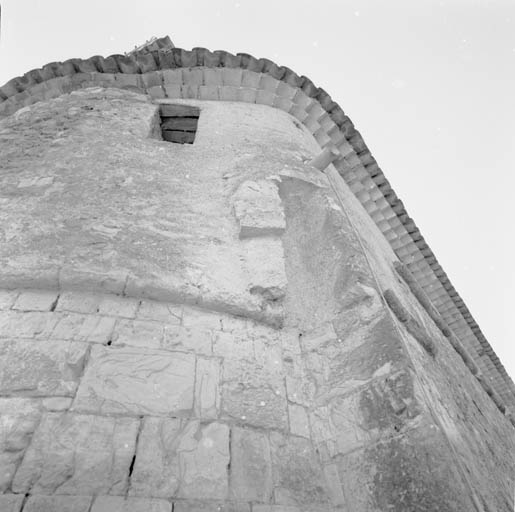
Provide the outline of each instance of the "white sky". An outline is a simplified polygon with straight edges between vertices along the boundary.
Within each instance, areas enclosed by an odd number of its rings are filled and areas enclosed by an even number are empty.
[[[176,46],[188,49],[198,46],[269,58],[311,78],[315,84],[324,88],[351,118],[393,186],[509,373],[515,379],[514,317],[515,313],[514,203],[515,121],[515,0],[389,0],[238,0],[180,0],[88,0],[3,0],[0,43],[0,83],[52,61],[125,52],[153,36],[169,35]]]

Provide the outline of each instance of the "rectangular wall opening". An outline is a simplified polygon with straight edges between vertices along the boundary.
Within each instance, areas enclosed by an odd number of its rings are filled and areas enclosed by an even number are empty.
[[[195,138],[200,110],[198,107],[183,105],[163,104],[160,106],[161,126],[163,140],[170,142],[184,144],[193,144]]]

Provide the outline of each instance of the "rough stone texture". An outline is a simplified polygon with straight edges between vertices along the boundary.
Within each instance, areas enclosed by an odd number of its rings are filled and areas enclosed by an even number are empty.
[[[86,496],[30,496],[22,510],[25,512],[89,512],[91,503],[93,498]]]
[[[74,404],[74,410],[101,413],[121,413],[167,415],[187,415],[193,407],[195,364],[195,358],[191,355],[177,352],[173,353],[162,351],[144,350],[128,347],[121,348],[93,346],[86,372],[81,382]]]
[[[22,505],[25,498],[24,495],[3,494],[5,495],[0,495],[0,509],[3,512],[21,512]]]
[[[261,180],[259,182],[247,181],[240,185],[233,197],[235,215],[240,225],[239,238],[249,238],[261,236],[266,236],[281,235],[285,228],[285,220],[280,198],[278,194],[277,185],[271,181]]]
[[[67,413],[46,413],[36,431],[24,458],[16,473],[12,487],[15,492],[30,492],[34,494],[64,494],[69,495],[122,494],[126,491],[129,468],[135,448],[135,441],[139,423],[137,419],[93,416]]]
[[[91,509],[91,512],[172,512],[172,504],[167,501],[159,499],[129,498],[114,496],[98,496],[95,500]]]
[[[233,428],[231,438],[231,455],[230,488],[231,498],[237,500],[263,502],[269,502],[272,494],[272,467],[269,441],[267,435],[259,431],[237,428]]]
[[[7,362],[5,397],[0,400],[1,492],[27,493],[58,508],[59,498],[94,498],[91,512],[119,510],[198,511],[293,512],[344,510],[513,510],[514,430],[392,267],[397,255],[331,164],[323,174],[308,164],[321,148],[295,118],[263,105],[185,101],[201,109],[194,145],[177,145],[160,140],[157,108],[144,95],[98,88],[78,92],[29,107],[0,122],[2,237],[9,243],[0,245],[1,277],[0,338]],[[437,349],[433,359],[389,309],[382,296],[388,288]],[[167,91],[182,82],[183,72],[196,79],[204,95],[219,91],[199,69],[172,69],[162,76]],[[326,113],[306,94],[294,114],[312,127],[327,126]],[[275,80],[262,80],[267,94],[252,92],[254,100],[278,104],[272,90],[289,102],[293,94]],[[69,359],[65,347],[87,347],[84,373]],[[138,87],[147,76],[108,76],[119,86]],[[341,159],[353,174],[363,172],[351,154]],[[168,57],[195,63],[195,55],[178,52]],[[99,77],[90,71],[74,79],[92,83]],[[244,57],[216,56],[219,62]],[[198,93],[198,85],[183,92]],[[12,397],[24,393],[42,397]],[[136,66],[124,57],[123,66]]]
[[[29,444],[33,433],[39,422],[41,414],[38,404],[35,400],[23,398],[0,398],[0,492],[4,492],[9,488],[17,468],[22,459],[26,449]]]
[[[25,396],[49,396],[53,395],[68,396],[73,396],[83,369],[88,345],[82,343],[61,341],[49,341],[42,343],[35,343],[31,341],[9,340],[0,340],[0,394],[21,394]]]
[[[132,476],[130,493],[139,496],[155,496],[166,498],[177,496],[190,499],[202,498],[215,499],[226,499],[228,486],[227,467],[229,460],[229,430],[227,426],[219,423],[212,423],[203,426],[197,421],[190,421],[162,418],[146,418],[140,436],[134,469]]]

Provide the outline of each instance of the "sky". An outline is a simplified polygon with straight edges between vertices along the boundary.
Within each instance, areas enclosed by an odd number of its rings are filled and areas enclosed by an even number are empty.
[[[154,36],[169,35],[176,46],[187,49],[198,47],[248,53],[272,60],[310,78],[317,85],[323,87],[348,114],[486,336],[513,379],[515,375],[515,306],[514,235],[515,206],[513,202],[515,150],[515,0],[238,0],[147,0],[138,2],[131,0],[3,0],[0,41],[0,83],[52,61],[127,52]]]

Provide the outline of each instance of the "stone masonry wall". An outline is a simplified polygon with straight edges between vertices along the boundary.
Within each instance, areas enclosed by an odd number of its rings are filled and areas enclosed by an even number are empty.
[[[512,507],[514,436],[510,420],[501,413],[393,268],[396,256],[367,213],[342,180],[334,182],[332,165],[323,174],[309,163],[320,150],[314,139],[293,117],[265,106],[218,102],[185,101],[201,108],[195,144],[177,145],[158,140],[157,108],[148,98],[125,91],[89,89],[35,105],[0,122],[2,228],[0,318],[0,511],[144,512],[229,511],[235,512],[366,511],[509,511]]]

